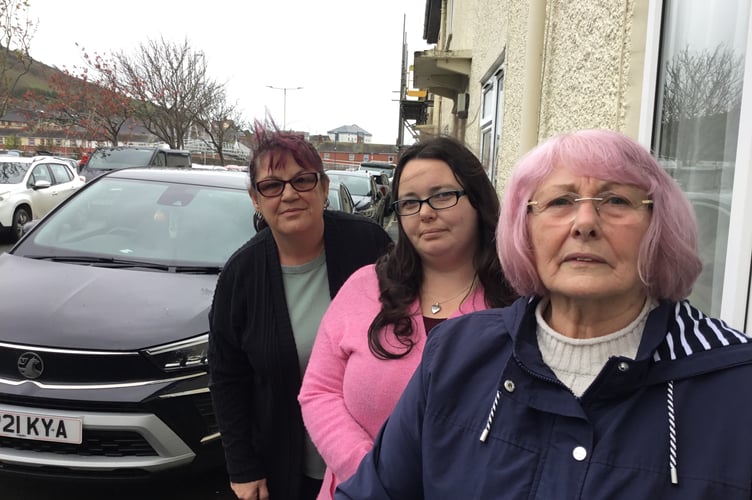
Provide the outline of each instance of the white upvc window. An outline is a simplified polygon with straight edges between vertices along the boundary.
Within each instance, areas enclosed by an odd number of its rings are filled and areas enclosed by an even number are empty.
[[[504,72],[502,68],[498,68],[489,78],[482,82],[481,93],[480,146],[480,160],[493,184],[497,184],[498,150],[502,133],[502,122],[504,87]]]
[[[752,261],[752,233],[747,222],[752,214],[752,122],[752,30],[749,0],[650,0],[640,141],[650,148],[667,171],[685,191],[694,208],[698,224],[698,245],[704,268],[689,300],[705,313],[722,318],[735,327],[751,332],[750,268]]]

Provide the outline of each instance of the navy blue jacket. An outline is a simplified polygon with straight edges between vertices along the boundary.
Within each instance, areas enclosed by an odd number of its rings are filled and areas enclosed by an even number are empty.
[[[575,396],[543,362],[537,343],[534,311],[537,300],[522,298],[510,307],[469,314],[443,323],[431,333],[420,365],[402,397],[355,476],[341,485],[335,498],[370,499],[682,499],[750,499],[752,482],[752,345],[747,337],[718,320],[707,317],[686,302],[661,304],[649,314],[636,359],[612,357],[580,399]]]

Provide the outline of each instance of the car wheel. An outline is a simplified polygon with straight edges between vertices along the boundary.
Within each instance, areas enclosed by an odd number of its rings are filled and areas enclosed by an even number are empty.
[[[17,241],[23,234],[23,226],[31,220],[31,215],[26,207],[18,207],[14,213],[12,223],[12,235],[13,239]]]

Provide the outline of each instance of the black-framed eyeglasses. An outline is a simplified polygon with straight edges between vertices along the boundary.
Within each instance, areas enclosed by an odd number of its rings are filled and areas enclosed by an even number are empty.
[[[276,197],[282,194],[286,185],[290,184],[296,192],[307,192],[312,190],[317,186],[320,176],[320,172],[304,172],[294,176],[290,180],[285,180],[274,178],[270,178],[259,181],[255,183],[256,191],[264,197]]]
[[[415,214],[421,210],[423,203],[427,203],[433,210],[441,210],[450,208],[458,204],[459,198],[467,193],[463,190],[451,190],[437,193],[424,199],[401,199],[391,203],[397,215],[402,216],[407,216]]]

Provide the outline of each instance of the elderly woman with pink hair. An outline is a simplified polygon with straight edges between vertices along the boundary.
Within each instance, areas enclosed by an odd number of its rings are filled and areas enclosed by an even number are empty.
[[[517,163],[503,199],[497,235],[498,252],[507,280],[523,298],[507,308],[472,313],[443,323],[433,331],[414,377],[355,475],[338,488],[337,499],[553,498],[580,499],[748,499],[752,498],[752,400],[737,391],[752,380],[752,345],[744,334],[696,309],[686,300],[701,269],[696,247],[696,225],[691,207],[683,192],[643,147],[622,134],[604,130],[588,130],[555,136],[535,148]]]

